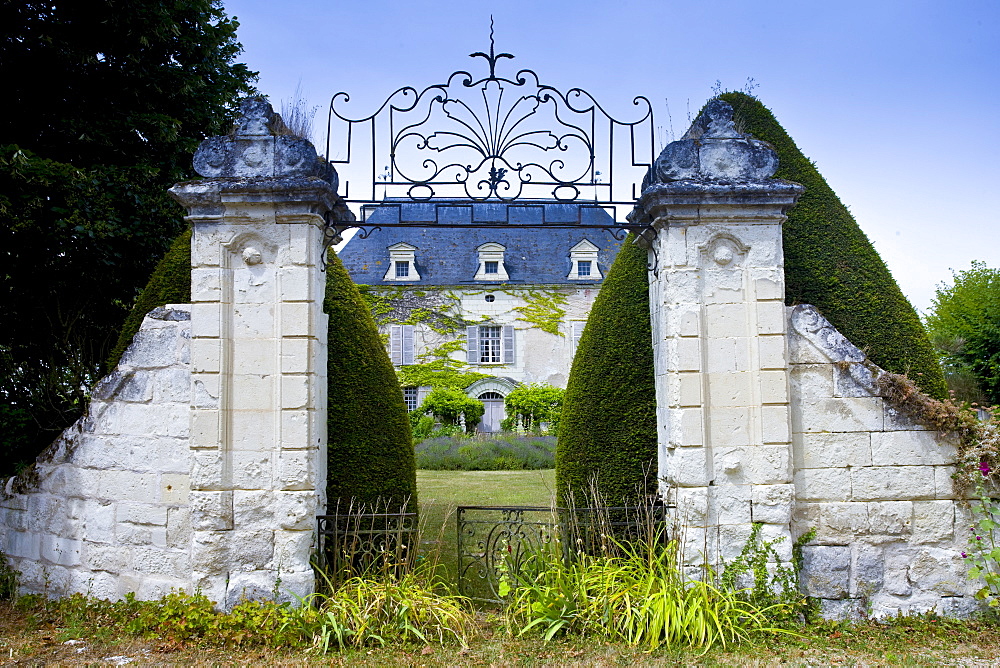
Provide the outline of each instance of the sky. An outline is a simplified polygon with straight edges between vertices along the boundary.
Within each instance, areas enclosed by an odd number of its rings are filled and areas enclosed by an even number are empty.
[[[1000,210],[990,197],[1000,194],[1000,4],[995,0],[882,0],[821,2],[812,0],[618,0],[614,2],[516,0],[504,3],[407,0],[287,0],[279,6],[272,0],[223,0],[228,14],[238,18],[243,61],[260,73],[258,87],[278,109],[299,91],[309,108],[318,107],[315,138],[323,144],[328,100],[340,90],[350,93],[352,109],[372,113],[395,89],[409,84],[419,89],[444,81],[455,69],[483,73],[484,61],[469,59],[468,54],[489,49],[490,15],[495,21],[496,49],[517,56],[496,68],[510,75],[519,68],[533,69],[544,82],[564,91],[575,86],[588,90],[612,115],[627,118],[635,95],[651,100],[658,141],[679,137],[713,91],[752,88],[848,206],[912,303],[922,312],[930,308],[936,287],[976,259],[1000,268]]]

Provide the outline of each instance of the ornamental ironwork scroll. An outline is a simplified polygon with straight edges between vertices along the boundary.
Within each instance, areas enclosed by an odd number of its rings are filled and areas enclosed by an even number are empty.
[[[634,97],[635,121],[621,121],[611,116],[587,91],[574,87],[564,93],[541,82],[534,71],[522,68],[511,77],[500,76],[496,70],[514,55],[495,52],[492,29],[490,51],[470,54],[488,64],[488,74],[478,78],[465,70],[452,73],[445,82],[419,90],[408,85],[393,92],[372,115],[349,114],[350,95],[344,92],[334,94],[328,111],[326,157],[336,164],[368,163],[371,184],[361,192],[346,179],[343,196],[350,203],[370,203],[393,199],[416,201],[442,199],[507,202],[522,199],[545,199],[571,202],[588,200],[610,204],[634,204],[638,185],[654,157],[652,109],[647,97]],[[344,137],[331,145],[333,136]]]

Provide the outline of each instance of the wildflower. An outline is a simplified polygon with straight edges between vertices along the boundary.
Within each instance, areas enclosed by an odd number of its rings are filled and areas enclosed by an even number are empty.
[[[968,558],[968,556],[966,552],[961,552],[961,555],[963,559]]]
[[[988,475],[991,471],[991,467],[985,462],[981,462],[978,467],[978,468],[984,477]]]

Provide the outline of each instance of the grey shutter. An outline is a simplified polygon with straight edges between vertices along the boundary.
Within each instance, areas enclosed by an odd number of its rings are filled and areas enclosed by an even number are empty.
[[[480,364],[479,339],[478,335],[479,331],[478,326],[469,326],[467,329],[467,360],[469,364]]]
[[[401,365],[410,365],[414,364],[414,325],[401,325]]]
[[[514,353],[514,326],[503,326],[503,339],[502,348],[504,364],[514,364],[515,360]]]
[[[402,326],[398,325],[391,325],[390,330],[389,352],[392,365],[398,366],[402,364]]]

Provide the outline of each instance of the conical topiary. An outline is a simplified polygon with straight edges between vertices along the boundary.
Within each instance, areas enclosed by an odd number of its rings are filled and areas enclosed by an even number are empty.
[[[739,92],[728,92],[719,97],[733,106],[736,126],[741,131],[772,144],[779,156],[780,163],[775,177],[798,182],[807,188],[783,225],[783,237],[787,304],[811,303],[847,338],[866,353],[873,362],[889,372],[907,374],[925,392],[937,398],[945,398],[947,389],[941,367],[915,310],[902,293],[885,264],[853,217],[812,163],[805,157],[768,109],[754,97]]]
[[[557,494],[562,502],[571,491],[576,506],[593,502],[590,485],[595,484],[603,501],[611,505],[634,504],[643,495],[655,489],[657,440],[655,390],[647,276],[647,252],[633,244],[634,237],[630,235],[619,252],[594,303],[575,355],[564,399],[556,453]]]
[[[340,260],[331,252],[331,262],[328,268],[324,308],[329,317],[328,374],[328,460],[327,491],[330,513],[339,503],[341,510],[352,504],[387,504],[394,506],[406,501],[411,509],[416,509],[416,466],[409,418],[395,372],[370,312]]]
[[[124,323],[115,346],[106,363],[107,371],[114,370],[126,349],[139,329],[146,314],[156,308],[169,304],[188,304],[191,300],[191,242],[192,232],[189,228],[176,237],[165,255],[156,266],[147,283],[139,295]]]

